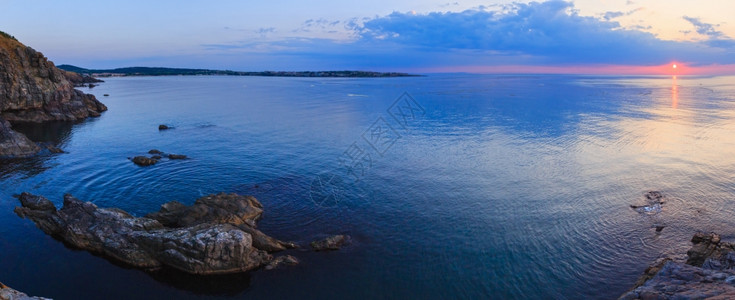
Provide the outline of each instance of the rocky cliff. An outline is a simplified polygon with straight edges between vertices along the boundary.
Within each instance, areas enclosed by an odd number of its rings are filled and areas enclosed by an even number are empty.
[[[0,157],[20,157],[34,155],[40,148],[24,146],[29,142],[23,135],[13,131],[6,121],[16,122],[74,121],[97,116],[108,108],[94,97],[75,89],[73,80],[77,79],[75,75],[59,69],[41,53],[24,45],[8,35],[0,34],[0,125]]]

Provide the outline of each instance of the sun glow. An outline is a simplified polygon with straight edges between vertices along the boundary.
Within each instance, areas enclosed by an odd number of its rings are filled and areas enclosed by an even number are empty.
[[[675,64],[673,64],[672,68],[675,69],[677,68],[677,65]]]

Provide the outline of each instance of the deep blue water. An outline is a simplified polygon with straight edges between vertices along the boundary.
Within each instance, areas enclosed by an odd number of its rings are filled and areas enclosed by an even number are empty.
[[[412,78],[358,79],[231,77],[206,76],[110,78],[90,91],[110,108],[102,117],[77,124],[16,125],[33,140],[56,142],[69,153],[0,162],[0,281],[30,294],[61,299],[98,298],[112,299],[151,298],[385,298],[610,299],[626,291],[650,262],[664,253],[684,255],[694,231],[717,231],[727,239],[735,239],[735,154],[735,77],[594,77],[572,76],[490,76],[454,74]],[[140,216],[173,199],[189,204],[202,195],[226,191],[255,195],[266,207],[259,229],[277,238],[306,243],[325,234],[347,233],[353,237],[353,244],[340,251],[321,253],[298,250],[287,252],[301,259],[299,267],[204,279],[172,273],[150,273],[118,266],[86,252],[69,249],[11,212],[18,203],[11,195],[25,191],[44,195],[60,206],[64,192],[103,207],[118,207]],[[191,160],[167,161],[142,169],[126,159],[154,149],[191,156]],[[642,215],[628,207],[641,202],[648,190],[662,191],[668,198],[660,214]],[[158,124],[174,125],[174,130],[158,131]],[[654,232],[655,225],[667,226],[661,233]]]

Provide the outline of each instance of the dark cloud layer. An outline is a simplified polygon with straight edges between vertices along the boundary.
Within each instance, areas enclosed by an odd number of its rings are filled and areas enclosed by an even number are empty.
[[[516,4],[502,11],[488,11],[481,8],[459,12],[433,13],[422,15],[395,12],[387,16],[376,18],[366,22],[358,29],[362,38],[361,42],[367,42],[375,44],[390,43],[411,48],[421,47],[425,50],[446,50],[457,49],[495,52],[508,55],[528,55],[548,63],[584,63],[647,64],[663,63],[674,59],[703,63],[735,63],[732,44],[728,44],[721,33],[695,19],[689,20],[701,31],[713,38],[709,43],[704,43],[664,41],[649,33],[621,28],[618,22],[607,20],[622,14],[610,13],[604,20],[578,15],[571,2],[553,0],[541,3]]]
[[[717,29],[716,25],[707,24],[696,18],[685,17],[699,34],[707,37],[701,42],[662,40],[640,28],[622,28],[614,18],[635,13],[638,9],[627,12],[613,12],[596,17],[580,16],[575,9],[573,3],[560,0],[552,0],[544,2],[518,3],[492,10],[483,7],[459,12],[438,12],[423,14],[393,12],[389,15],[366,19],[352,19],[340,22],[321,19],[307,21],[296,32],[325,31],[345,27],[353,38],[349,41],[311,38],[289,38],[275,41],[247,42],[237,45],[206,45],[206,48],[224,55],[238,51],[246,52],[252,49],[265,49],[257,54],[273,60],[259,60],[265,63],[291,63],[305,69],[329,66],[360,69],[430,68],[435,67],[513,65],[555,66],[592,64],[609,65],[658,65],[676,61],[686,62],[690,65],[735,64],[735,42]],[[271,33],[267,29],[262,34]]]

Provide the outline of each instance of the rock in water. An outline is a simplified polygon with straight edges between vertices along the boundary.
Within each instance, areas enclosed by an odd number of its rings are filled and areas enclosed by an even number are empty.
[[[134,163],[140,166],[150,166],[155,164],[159,161],[153,158],[149,158],[144,156],[137,156],[132,159],[133,164]]]
[[[189,158],[185,155],[175,154],[170,154],[169,153],[168,158],[173,160],[180,159],[185,159]]]
[[[38,297],[31,297],[26,294],[19,291],[13,289],[5,285],[0,282],[0,300],[52,300],[48,298]]]
[[[640,213],[652,215],[661,212],[665,199],[662,193],[658,191],[650,191],[643,195],[646,203],[642,205],[630,205],[631,208]]]
[[[650,266],[630,291],[623,295],[619,299],[702,299],[714,297],[713,299],[735,299],[735,244],[721,241],[720,236],[714,233],[696,233],[692,239],[693,247],[687,252],[688,258],[686,263],[678,262],[671,259],[660,259]]]
[[[310,245],[315,251],[338,250],[349,241],[349,236],[345,235],[334,235],[321,240],[311,242]]]
[[[731,273],[705,269],[671,261],[667,261],[656,274],[642,285],[623,295],[620,299],[630,300],[635,299],[735,299],[735,274]]]
[[[284,255],[286,256],[281,256],[277,257],[274,259],[268,264],[265,267],[266,270],[271,270],[276,269],[282,266],[291,266],[299,264],[299,260],[296,258],[290,255]]]
[[[262,215],[262,206],[254,197],[231,194],[210,195],[199,199],[190,207],[177,202],[170,202],[163,205],[160,211],[141,218],[134,217],[122,210],[113,208],[99,208],[91,202],[83,202],[70,195],[65,195],[63,207],[57,210],[49,200],[43,197],[24,193],[20,197],[21,206],[14,209],[18,216],[32,220],[40,229],[71,246],[93,252],[137,268],[156,269],[166,266],[194,274],[222,274],[243,272],[267,265],[274,259],[269,253],[276,245],[261,245],[255,240],[264,238],[277,245],[286,244],[267,236],[254,228],[255,222]],[[256,232],[262,236],[256,237],[250,232]]]
[[[161,130],[166,130],[170,129],[170,127],[166,125],[162,124],[160,125],[159,125],[158,129]]]
[[[40,145],[43,149],[47,149],[49,152],[54,154],[65,153],[65,151],[50,143],[39,143],[39,147]]]
[[[29,140],[25,135],[12,130],[10,123],[0,117],[0,158],[5,157],[26,157],[34,155],[42,149],[38,145]]]
[[[280,241],[266,235],[256,228],[256,222],[261,216],[263,212],[261,203],[251,196],[242,196],[235,194],[219,194],[206,196],[198,199],[192,206],[186,206],[179,202],[173,201],[164,204],[158,212],[148,214],[146,217],[156,220],[168,227],[184,227],[202,224],[232,224],[251,235],[253,240],[253,244],[256,248],[270,252],[280,251],[298,247],[293,243]]]

